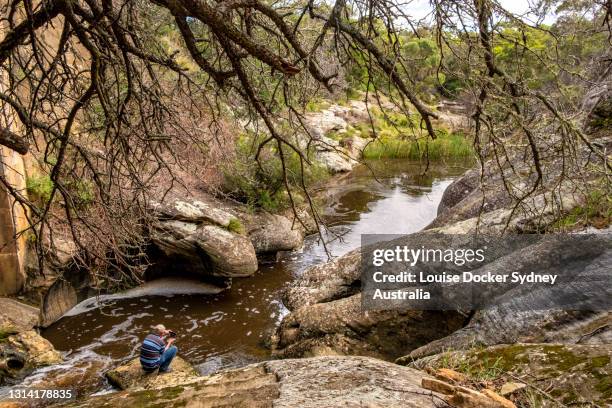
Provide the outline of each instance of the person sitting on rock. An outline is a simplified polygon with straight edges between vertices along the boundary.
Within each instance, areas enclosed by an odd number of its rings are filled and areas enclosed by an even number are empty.
[[[176,334],[170,330],[167,330],[163,324],[158,324],[152,328],[156,331],[146,336],[141,346],[140,355],[140,362],[142,367],[145,372],[153,372],[158,369],[162,373],[170,371],[169,367],[173,359],[176,355],[178,351],[177,347],[171,344],[176,340]]]

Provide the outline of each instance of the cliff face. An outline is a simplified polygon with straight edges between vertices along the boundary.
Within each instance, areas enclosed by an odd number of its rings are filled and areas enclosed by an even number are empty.
[[[8,295],[17,293],[22,289],[25,283],[25,267],[26,239],[23,234],[16,238],[17,234],[28,227],[26,215],[23,209],[8,193],[4,188],[0,186],[0,295]],[[26,175],[24,158],[17,153],[6,148],[0,147],[0,176],[4,177],[13,188],[25,194],[26,188]]]

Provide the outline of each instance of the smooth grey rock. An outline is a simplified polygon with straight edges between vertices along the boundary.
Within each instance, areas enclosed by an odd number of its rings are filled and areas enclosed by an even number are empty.
[[[39,309],[10,298],[0,297],[0,327],[5,331],[10,329],[21,330],[28,330],[38,325],[39,319]]]
[[[303,242],[303,237],[297,225],[292,225],[292,222],[284,216],[271,214],[262,212],[255,215],[252,220],[248,228],[247,234],[253,245],[256,253],[266,253],[282,251],[287,251],[299,248]]]
[[[249,276],[256,272],[258,265],[254,247],[250,240],[246,237],[229,231],[220,227],[212,225],[198,226],[192,223],[173,220],[160,222],[156,225],[156,229],[152,235],[152,240],[168,259],[176,257],[183,271],[202,276],[231,277],[240,277]]]
[[[211,204],[198,200],[187,200],[177,199],[168,203],[152,203],[152,207],[160,219],[170,219],[189,222],[198,224],[204,222],[210,223],[224,227],[228,227],[231,221],[235,217],[230,213]]]

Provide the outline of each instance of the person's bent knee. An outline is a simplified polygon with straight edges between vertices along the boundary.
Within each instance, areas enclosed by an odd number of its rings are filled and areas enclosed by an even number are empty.
[[[178,353],[178,347],[173,345],[171,346],[170,346],[169,350],[171,350],[175,353]]]

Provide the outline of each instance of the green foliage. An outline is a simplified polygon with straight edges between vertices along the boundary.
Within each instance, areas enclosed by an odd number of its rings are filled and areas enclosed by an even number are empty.
[[[463,81],[456,77],[446,77],[445,81],[441,85],[437,87],[438,91],[444,96],[450,98],[456,98],[465,85]]]
[[[51,194],[54,188],[54,184],[51,179],[49,175],[35,175],[37,176],[28,177],[26,180],[26,188],[30,198],[33,201],[43,205],[47,203],[51,198]]]
[[[72,199],[77,207],[85,207],[93,203],[95,198],[93,185],[91,182],[84,180],[81,180],[67,183],[67,188],[71,195]]]
[[[560,230],[564,231],[578,229],[586,226],[593,225],[599,228],[603,228],[610,225],[612,218],[612,196],[604,186],[597,186],[594,190],[590,191],[586,197],[584,205],[578,206],[573,209],[568,213],[557,221],[553,226],[554,230]]]
[[[29,196],[32,201],[40,205],[46,205],[51,198],[51,194],[54,188],[54,184],[49,175],[38,175],[26,178],[26,188]],[[79,180],[75,181],[66,181],[62,184],[70,196],[75,206],[79,208],[85,207],[93,203],[95,197],[93,185],[90,181],[84,180]]]
[[[272,212],[287,208],[291,203],[286,188],[280,153],[277,147],[271,143],[267,144],[260,153],[260,159],[258,164],[254,159],[255,152],[262,139],[258,135],[246,134],[240,137],[237,144],[236,159],[223,169],[226,190],[236,198],[253,207],[258,207]],[[323,166],[316,164],[309,165],[304,162],[303,167],[303,174],[299,155],[285,146],[283,150],[287,182],[291,190],[293,199],[296,204],[300,204],[303,200],[302,177],[305,185],[309,186],[328,178],[329,174]]]
[[[439,368],[448,368],[467,375],[471,380],[480,381],[490,381],[500,377],[503,373],[503,361],[502,357],[498,357],[494,358],[486,356],[481,359],[476,360],[468,358],[459,353],[448,351],[442,354],[436,365]]]
[[[364,158],[369,159],[394,158],[406,158],[414,160],[420,160],[424,159],[435,160],[450,158],[459,158],[473,156],[473,148],[470,140],[464,135],[460,133],[450,133],[444,129],[436,129],[437,137],[434,141],[426,135],[416,136],[421,134],[417,124],[420,122],[417,115],[409,116],[395,112],[390,112],[385,115],[379,110],[372,110],[374,117],[374,126],[377,139],[369,144],[364,151]],[[367,137],[371,131],[369,123],[363,123],[353,134],[357,132],[361,137]]]
[[[245,229],[242,223],[239,219],[235,218],[232,218],[229,223],[227,227],[228,231],[238,234],[242,235],[245,233]]]
[[[306,104],[306,111],[311,112],[319,112],[329,107],[330,106],[329,102],[318,99],[313,99]]]

